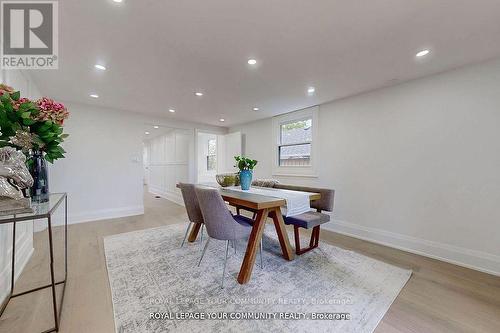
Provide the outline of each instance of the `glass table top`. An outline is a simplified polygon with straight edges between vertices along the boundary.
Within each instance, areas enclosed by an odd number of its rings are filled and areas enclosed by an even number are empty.
[[[49,196],[49,202],[39,203],[32,202],[31,207],[34,212],[27,212],[17,214],[13,214],[0,216],[0,224],[13,222],[16,221],[34,220],[48,217],[54,213],[54,212],[64,200],[67,195],[66,193],[51,193]]]

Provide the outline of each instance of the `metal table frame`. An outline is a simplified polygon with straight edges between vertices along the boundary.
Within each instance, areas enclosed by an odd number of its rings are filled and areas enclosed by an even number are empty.
[[[0,224],[13,223],[12,252],[11,279],[11,287],[10,292],[3,304],[0,311],[0,317],[1,317],[11,299],[48,288],[52,288],[52,299],[54,322],[54,327],[44,331],[42,333],[56,332],[59,331],[62,307],[64,299],[67,278],[68,266],[67,246],[68,214],[68,204],[67,193],[54,193],[54,194],[62,195],[50,210],[43,214],[37,214],[22,216],[18,216],[14,215],[12,218],[0,219]],[[16,223],[31,220],[39,220],[42,219],[47,219],[49,244],[50,267],[51,283],[46,285],[34,288],[29,290],[14,294],[15,280],[15,252],[16,230]],[[63,280],[56,282],[54,272],[54,253],[53,246],[52,223],[52,215],[64,200],[64,240],[65,274]],[[62,292],[61,301],[57,309],[56,290],[56,285],[64,284]]]

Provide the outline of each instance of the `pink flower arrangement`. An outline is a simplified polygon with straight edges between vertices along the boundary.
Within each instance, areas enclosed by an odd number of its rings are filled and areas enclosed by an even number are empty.
[[[0,138],[0,146],[10,146],[23,151],[28,157],[34,152],[41,152],[46,160],[51,163],[55,160],[65,157],[65,151],[61,145],[69,135],[63,132],[63,122],[69,117],[69,113],[64,105],[46,97],[41,98],[35,101],[21,97],[19,92],[8,86],[0,83],[0,125],[1,129]]]
[[[22,104],[26,103],[30,103],[31,101],[29,99],[22,97],[24,98],[20,98],[18,101],[14,101],[13,106],[14,110],[18,111],[21,105]]]
[[[42,97],[44,98],[38,99],[35,103],[40,111],[36,117],[36,120],[43,121],[50,120],[57,124],[62,126],[65,119],[69,118],[69,113],[64,105],[46,97]]]
[[[13,88],[9,86],[4,84],[0,84],[0,96],[1,96],[5,93],[11,94],[14,93],[14,88]]]

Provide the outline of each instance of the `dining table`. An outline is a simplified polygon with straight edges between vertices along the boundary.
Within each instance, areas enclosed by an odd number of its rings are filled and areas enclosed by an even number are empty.
[[[290,243],[286,229],[282,213],[281,208],[286,206],[286,200],[280,197],[280,189],[266,188],[266,190],[276,191],[276,196],[259,194],[243,191],[232,190],[231,188],[216,187],[225,202],[232,206],[245,208],[256,213],[251,232],[247,245],[245,255],[241,265],[237,280],[241,284],[246,284],[250,280],[254,265],[258,248],[263,235],[265,223],[268,217],[273,220],[275,228],[281,248],[284,259],[290,261],[294,259],[295,255]],[[194,242],[197,238],[201,224],[196,223],[190,232],[188,242]],[[308,193],[310,201],[319,200],[321,197],[320,193]],[[208,186],[206,185],[200,184],[200,186]]]

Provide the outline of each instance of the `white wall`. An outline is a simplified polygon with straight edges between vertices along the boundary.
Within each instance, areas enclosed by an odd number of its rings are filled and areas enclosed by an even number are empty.
[[[10,287],[12,236],[12,224],[5,225],[0,225],[0,304],[8,294]],[[33,222],[30,221],[16,224],[16,262],[15,269],[17,278],[33,253]],[[13,87],[17,90],[21,91],[23,97],[27,97],[31,99],[36,99],[42,96],[38,88],[33,82],[28,74],[23,71],[11,70],[7,71],[3,70],[0,73],[0,83],[5,83]]]
[[[51,192],[67,192],[69,200],[69,219],[71,223],[118,217],[143,213],[143,190],[142,145],[143,125],[141,117],[131,113],[71,103],[65,103],[70,112],[70,117],[65,123],[65,132],[71,136],[62,144],[67,153],[65,159],[57,160],[50,166],[49,183]]]
[[[154,138],[145,142],[148,149],[148,155],[149,159],[148,164],[149,172],[148,187],[150,192],[164,197],[178,203],[182,203],[182,197],[179,189],[175,188],[178,182],[185,182],[192,181],[193,177],[189,175],[189,167],[191,156],[190,152],[194,150],[194,130],[174,129],[171,132]]]
[[[430,256],[496,274],[500,274],[500,132],[500,59],[345,99],[319,106],[319,153],[318,178],[279,178],[282,182],[325,186],[336,189],[335,222],[327,226],[332,230]],[[231,128],[243,132],[245,140],[245,154],[260,161],[255,173],[256,177],[271,177],[272,163],[272,120],[268,119]]]

